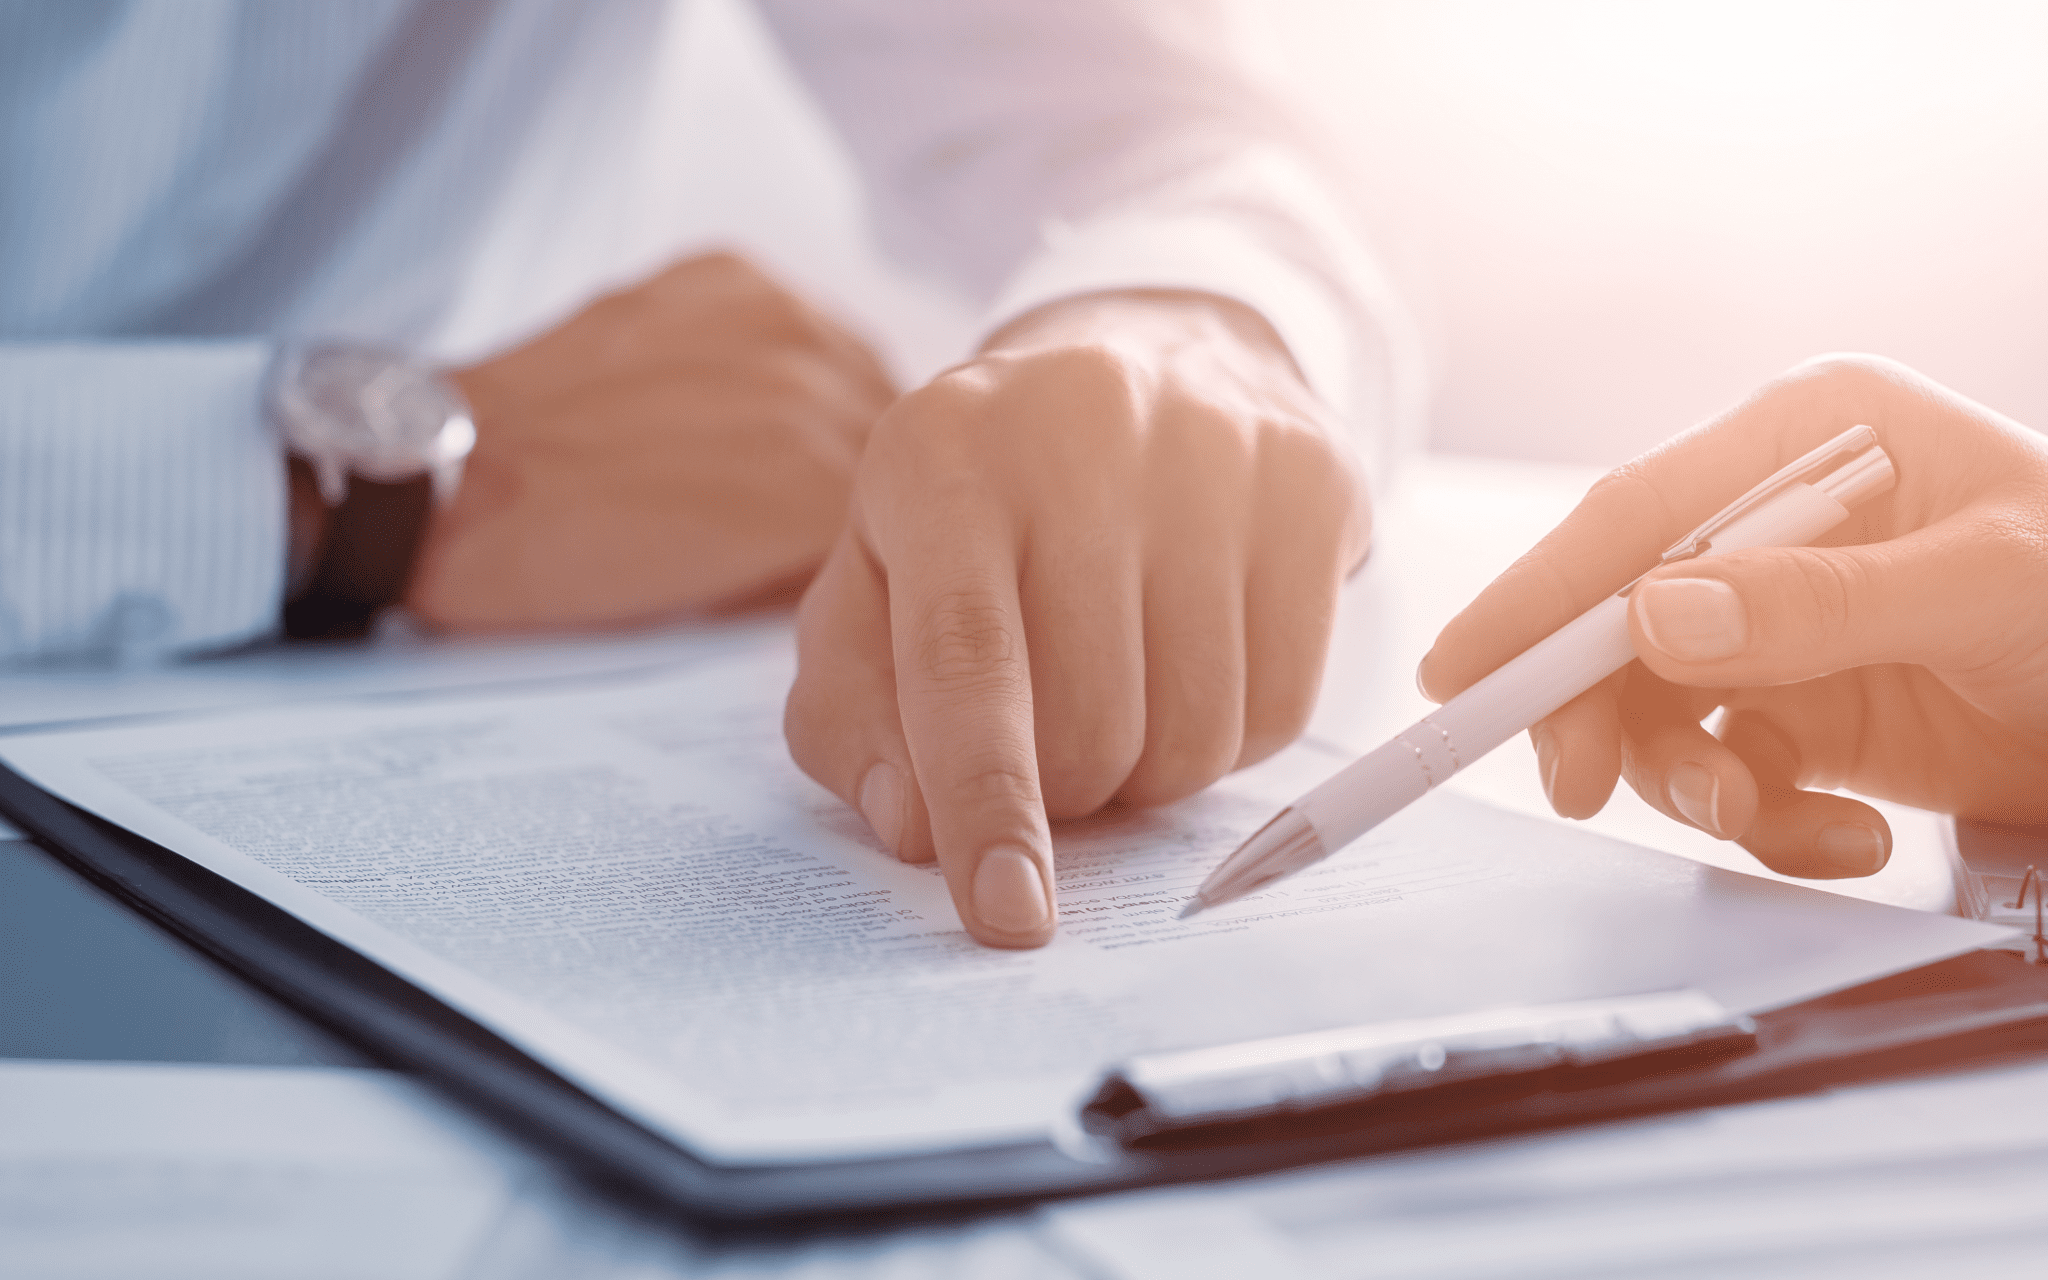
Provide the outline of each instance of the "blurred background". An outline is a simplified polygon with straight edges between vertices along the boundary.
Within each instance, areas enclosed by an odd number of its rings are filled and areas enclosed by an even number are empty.
[[[1383,255],[1418,313],[1433,357],[1432,446],[1445,452],[1612,465],[1716,411],[1800,357],[1835,349],[1888,353],[2034,427],[2048,424],[2048,4],[1726,0],[1711,4],[1570,0],[1258,0],[1266,45],[1255,52],[1337,140]],[[871,330],[906,380],[951,362],[970,338],[971,313],[943,290],[877,261],[866,243],[855,180],[825,126],[743,0],[696,0],[670,32],[674,73],[648,147],[657,189],[606,229],[618,278],[642,272],[687,247],[739,245]],[[479,346],[519,322],[498,309],[451,340]],[[569,306],[581,285],[565,274],[553,297],[527,275],[531,306]]]

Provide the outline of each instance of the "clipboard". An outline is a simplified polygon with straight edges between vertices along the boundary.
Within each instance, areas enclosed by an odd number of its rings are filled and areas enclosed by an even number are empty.
[[[1487,1069],[1453,1039],[1439,1057],[1406,1040],[1418,1063],[1465,1064],[1417,1087],[1341,1091],[1312,1101],[1194,1115],[1194,1123],[1118,1127],[1104,1121],[1133,1064],[1107,1064],[1103,1090],[1069,1132],[1052,1141],[876,1159],[769,1165],[717,1164],[637,1124],[456,1010],[266,901],[169,850],[57,799],[0,765],[0,814],[84,877],[213,960],[345,1038],[385,1065],[408,1072],[601,1187],[707,1222],[764,1223],[782,1220],[950,1213],[1066,1196],[1271,1172],[1305,1164],[1761,1098],[2048,1049],[2048,969],[2003,952],[1977,952],[1744,1021],[1716,1020],[1698,1008],[1699,1024],[1670,1035],[1591,1036],[1587,1053],[1531,1056],[1530,1039]],[[1557,1021],[1553,1010],[1524,1011],[1523,1029]],[[1624,1009],[1580,1010],[1577,1014],[1623,1019]]]

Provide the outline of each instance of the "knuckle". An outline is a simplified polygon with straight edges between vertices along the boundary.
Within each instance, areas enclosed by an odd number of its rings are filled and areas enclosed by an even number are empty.
[[[1056,385],[1065,387],[1080,395],[1126,395],[1129,389],[1146,380],[1147,376],[1136,361],[1112,347],[1096,343],[1081,343],[1028,354],[1018,360],[1019,367]]]
[[[692,260],[710,280],[713,286],[722,291],[750,293],[774,288],[773,282],[751,259],[732,249],[716,249]]]
[[[1614,468],[1601,475],[1589,488],[1583,504],[1615,505],[1633,501],[1636,497],[1635,490],[1646,483],[1640,458]]]
[[[970,766],[949,781],[948,790],[955,802],[987,807],[1026,808],[1038,806],[1043,800],[1039,782],[1030,769],[999,761]]]
[[[1826,644],[1849,637],[1856,626],[1855,602],[1866,594],[1868,572],[1859,559],[1823,552],[1788,557],[1794,570],[1790,581],[1771,593],[1775,596],[1789,595],[1805,604],[1810,635],[1787,638],[1799,642]]]
[[[1102,344],[1077,344],[987,358],[980,366],[991,415],[1033,420],[1039,440],[1064,428],[1096,440],[1102,439],[1104,424],[1137,422],[1145,416],[1140,407],[1156,393],[1156,376],[1128,355]]]
[[[941,590],[941,598],[993,593],[985,575],[1014,573],[1027,480],[1017,473],[1022,463],[1002,441],[989,441],[974,421],[943,421],[925,412],[910,418],[891,410],[874,424],[856,464],[857,483],[869,500],[865,509],[884,559],[892,563],[974,562],[976,578],[963,591]]]
[[[1827,352],[1810,357],[1794,366],[1792,373],[1798,376],[1835,384],[1858,386],[1892,381],[1912,371],[1898,361],[1874,354],[1855,352]]]
[[[688,261],[687,265],[708,271],[741,274],[752,273],[753,267],[749,260],[730,248],[715,248],[698,255]]]
[[[1321,432],[1296,421],[1267,418],[1253,423],[1252,433],[1257,443],[1258,463],[1270,491],[1296,509],[1319,512],[1350,505],[1358,489],[1349,458],[1339,444]],[[1222,425],[1229,434],[1236,435],[1235,426],[1225,416]]]
[[[1676,524],[1676,517],[1652,473],[1652,467],[1662,450],[1653,451],[1605,473],[1590,488],[1578,508],[1599,512],[1604,517],[1611,513],[1635,519],[1655,519],[1662,528]]]
[[[900,398],[875,424],[869,448],[877,457],[893,461],[946,465],[956,461],[987,401],[986,381],[970,370],[955,370],[939,376],[927,385]]]
[[[635,288],[607,294],[590,305],[588,314],[602,333],[630,332],[653,322],[658,304],[645,289]]]
[[[1916,403],[1932,386],[1922,374],[1895,359],[1867,353],[1837,352],[1814,356],[1794,367],[1778,383],[1811,398],[1811,408],[1824,416],[1872,421],[1873,426],[1890,415],[1886,407],[1899,405],[1901,395]]]
[[[939,685],[992,684],[1021,689],[1024,672],[1024,657],[1019,637],[1014,634],[1010,612],[989,591],[957,587],[943,592],[926,603],[916,652],[921,671]]]

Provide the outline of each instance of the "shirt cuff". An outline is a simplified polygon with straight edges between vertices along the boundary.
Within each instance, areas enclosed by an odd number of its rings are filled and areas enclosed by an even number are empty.
[[[259,396],[270,349],[259,341],[0,345],[0,660],[88,654],[128,659],[230,646],[273,631],[283,586],[288,500],[281,450],[261,411]]]

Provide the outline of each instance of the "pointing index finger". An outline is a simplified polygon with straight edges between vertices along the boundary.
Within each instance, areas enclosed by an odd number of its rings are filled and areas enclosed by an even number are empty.
[[[912,759],[929,810],[933,842],[962,920],[978,939],[1000,945],[1038,945],[1050,937],[1053,925],[1050,848],[1037,770],[1029,664],[1015,577],[1008,555],[980,538],[952,546],[942,564],[923,559],[892,575],[891,606],[901,719]]]
[[[1024,612],[1018,589],[1018,530],[945,420],[882,433],[864,462],[880,492],[867,492],[857,517],[889,583],[889,627],[903,737],[932,825],[932,843],[966,931],[992,946],[1039,946],[1054,936],[1053,849],[1040,790]]]

